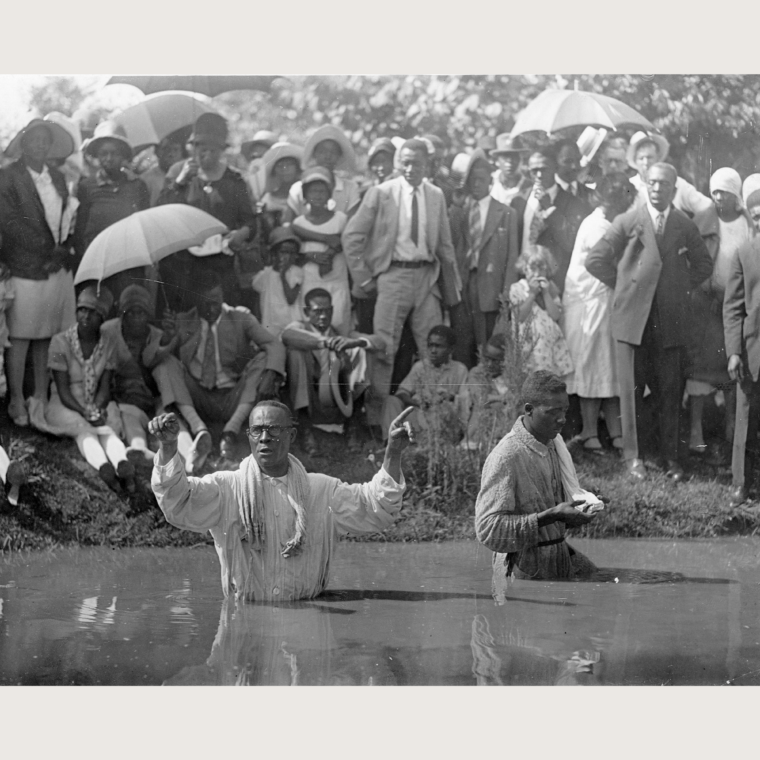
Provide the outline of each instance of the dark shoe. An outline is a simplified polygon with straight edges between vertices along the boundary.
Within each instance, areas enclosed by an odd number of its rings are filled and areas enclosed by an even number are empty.
[[[110,463],[105,463],[99,468],[98,473],[103,482],[112,490],[117,493],[121,493],[121,488],[115,471],[113,467]]]
[[[747,501],[747,494],[746,489],[742,486],[733,486],[730,491],[730,500],[729,505],[732,507],[737,507]]]
[[[643,481],[646,479],[646,471],[644,463],[641,459],[632,459],[625,462],[628,475],[632,480]]]
[[[677,461],[671,460],[667,460],[666,465],[666,476],[675,483],[682,482],[685,478],[685,474],[683,469]]]
[[[132,494],[136,492],[135,469],[133,464],[127,460],[119,462],[116,471],[116,475],[123,485],[128,494]]]
[[[238,435],[231,431],[226,431],[221,435],[219,450],[222,458],[230,462],[239,462],[240,458],[238,448]]]

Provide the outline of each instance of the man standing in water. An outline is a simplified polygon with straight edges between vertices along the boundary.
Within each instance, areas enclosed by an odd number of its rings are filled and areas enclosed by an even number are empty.
[[[593,495],[580,489],[572,461],[560,436],[569,404],[565,384],[558,376],[546,371],[538,371],[528,377],[521,390],[524,414],[517,419],[511,431],[495,447],[484,464],[480,491],[477,498],[475,524],[478,540],[496,553],[493,560],[495,585],[513,573],[519,579],[560,579],[591,575],[597,568],[585,557],[565,542],[565,529],[589,523],[593,516],[580,510],[585,504],[601,504]]]
[[[401,507],[405,484],[400,464],[401,453],[415,437],[407,420],[412,408],[406,410],[391,423],[383,466],[368,484],[347,484],[323,474],[307,474],[301,462],[289,452],[296,435],[289,408],[279,401],[269,400],[258,403],[251,412],[247,431],[251,452],[237,471],[216,472],[200,479],[187,477],[177,452],[178,420],[174,414],[161,415],[149,422],[149,431],[157,437],[160,447],[154,461],[152,488],[167,520],[177,527],[198,532],[211,532],[220,560],[224,594],[252,601],[290,601],[317,597],[327,586],[330,559],[339,533],[371,533],[385,530],[394,522]]]

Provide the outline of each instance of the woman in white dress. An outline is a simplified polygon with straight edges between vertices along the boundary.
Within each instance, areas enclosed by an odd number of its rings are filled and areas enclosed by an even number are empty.
[[[567,393],[579,395],[583,427],[580,436],[585,450],[602,452],[597,430],[600,407],[603,411],[607,428],[616,449],[622,448],[619,393],[611,328],[611,314],[614,291],[589,273],[585,266],[587,254],[609,229],[615,217],[629,208],[636,198],[636,190],[623,173],[613,173],[602,177],[596,191],[601,204],[581,223],[566,277],[563,298],[563,314],[561,323],[575,369],[567,380]]]

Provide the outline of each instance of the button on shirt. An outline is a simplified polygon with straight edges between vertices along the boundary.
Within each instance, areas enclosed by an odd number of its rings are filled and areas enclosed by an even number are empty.
[[[522,251],[526,252],[530,250],[530,233],[532,220],[539,209],[539,202],[532,190],[526,205],[524,220],[522,247]],[[559,186],[555,183],[552,187],[547,190],[551,203],[551,207],[555,204]]]
[[[402,178],[398,229],[395,247],[392,258],[401,261],[427,261],[432,260],[428,252],[426,233],[427,219],[424,193],[421,186],[414,189],[406,180]],[[418,212],[418,242],[416,247],[412,241],[411,233],[412,211],[412,199],[416,189]]]
[[[220,389],[226,389],[234,387],[236,383],[223,369],[221,363],[219,349],[219,344],[218,327],[222,314],[219,317],[210,327],[215,339],[215,354],[216,376],[215,388]],[[206,344],[208,339],[209,327],[209,323],[205,320],[201,318],[201,334],[197,351],[191,362],[189,370],[191,375],[197,380],[201,380],[203,372],[203,362]]]

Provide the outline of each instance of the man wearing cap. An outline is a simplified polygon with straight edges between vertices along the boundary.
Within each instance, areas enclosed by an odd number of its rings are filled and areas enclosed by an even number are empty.
[[[204,421],[224,423],[220,453],[229,460],[237,460],[238,434],[255,403],[263,398],[276,398],[285,375],[285,349],[281,342],[265,329],[247,309],[225,304],[220,277],[212,270],[196,285],[197,299],[195,308],[176,317],[176,329],[179,335],[177,352],[185,370],[185,381],[196,409]]]
[[[133,156],[132,148],[123,129],[111,122],[104,122],[96,129],[92,140],[87,144],[86,153],[96,159],[99,167],[94,176],[82,179],[79,184],[77,194],[80,204],[77,214],[75,233],[75,249],[80,260],[88,246],[101,231],[136,212],[150,207],[150,194],[145,183],[128,171],[127,167]],[[113,293],[118,298],[118,291]]]
[[[760,424],[760,322],[760,235],[756,236],[741,248],[731,262],[723,303],[723,315],[725,346],[728,363],[727,367],[729,375],[737,384],[736,422],[733,441],[731,506],[737,506],[747,499],[752,485],[760,454],[757,442],[757,435]],[[746,207],[755,227],[756,233],[760,233],[760,188],[750,193],[746,199]]]
[[[375,353],[385,348],[384,342],[375,335],[367,335],[353,331],[342,334],[331,325],[333,308],[331,293],[321,288],[314,288],[305,294],[304,303],[305,319],[293,322],[286,327],[281,336],[288,353],[288,381],[291,406],[304,424],[304,447],[309,454],[316,453],[316,445],[309,424],[342,424],[348,422],[358,408],[357,401],[367,387],[367,352]],[[339,382],[349,389],[348,402],[344,401],[337,386]],[[357,432],[352,426],[351,433]]]
[[[653,133],[637,132],[631,138],[626,155],[627,164],[638,173],[631,180],[639,194],[638,204],[645,204],[647,200],[647,175],[649,167],[656,163],[665,161],[669,151],[669,142],[663,136]],[[691,184],[682,178],[678,176],[673,202],[673,206],[691,217],[701,212],[705,212],[712,207],[712,200],[701,193]]]
[[[648,200],[646,205],[635,207],[614,219],[612,226],[588,254],[585,267],[594,276],[615,291],[612,318],[612,334],[615,339],[623,435],[623,460],[632,479],[643,480],[646,476],[643,462],[639,457],[637,433],[637,403],[642,403],[645,385],[649,387],[657,410],[656,423],[659,429],[660,451],[667,475],[676,483],[684,479],[684,472],[679,462],[679,414],[684,384],[683,365],[690,324],[690,292],[712,275],[712,260],[696,225],[672,205],[677,177],[676,168],[661,162],[650,167],[648,174]]]
[[[343,248],[348,260],[354,284],[354,296],[361,298],[377,291],[372,333],[386,342],[386,353],[377,355],[371,375],[372,391],[368,411],[370,425],[379,425],[383,402],[390,392],[393,364],[405,320],[411,315],[411,327],[419,350],[426,346],[429,330],[442,321],[442,304],[450,308],[461,301],[461,283],[451,238],[450,226],[443,193],[431,183],[422,182],[427,170],[428,148],[422,140],[413,139],[405,142],[401,149],[399,161],[401,176],[369,189],[355,216],[350,220],[342,236]]]
[[[186,203],[207,212],[225,224],[230,231],[224,236],[218,235],[208,239],[204,245],[190,249],[191,256],[176,254],[161,261],[161,271],[167,286],[167,297],[173,309],[185,308],[189,305],[187,295],[194,287],[193,283],[201,280],[210,272],[215,272],[222,280],[225,302],[239,304],[239,290],[233,258],[253,236],[257,224],[247,184],[241,173],[227,165],[223,155],[228,143],[228,128],[226,120],[216,113],[206,113],[199,116],[190,139],[192,150],[191,157],[171,167],[167,175],[165,186],[159,198],[159,204]]]
[[[520,172],[521,155],[525,152],[519,145],[517,139],[513,139],[509,133],[497,135],[496,146],[489,154],[496,160],[497,169],[493,174],[493,184],[491,190],[491,194],[496,200],[505,205],[510,205],[513,199],[518,196],[522,196],[527,199],[532,187],[532,182]]]
[[[148,422],[156,412],[157,403],[160,412],[174,410],[181,414],[190,427],[193,438],[184,430],[180,438],[180,447],[185,459],[186,471],[191,474],[200,470],[211,449],[212,441],[207,426],[197,414],[185,382],[182,365],[172,352],[177,348],[178,336],[169,322],[169,330],[165,332],[149,323],[153,310],[151,294],[140,285],[130,285],[122,291],[119,302],[119,316],[104,323],[100,331],[116,346],[117,365],[114,373],[113,397],[120,409],[128,455],[132,452],[152,459],[153,453],[147,449],[146,433]]]
[[[523,254],[536,247],[544,247],[552,255],[556,268],[552,277],[561,294],[580,223],[591,211],[590,206],[560,187],[556,180],[557,164],[554,152],[546,148],[532,152],[528,162],[528,170],[534,184],[527,201],[517,196],[512,205],[523,216],[521,250]]]
[[[477,348],[483,349],[493,332],[500,309],[500,297],[516,279],[515,263],[519,254],[517,211],[496,200],[490,193],[492,182],[492,166],[481,149],[477,149],[471,156],[465,172],[463,185],[468,198],[463,207],[453,205],[449,210],[453,244],[463,285],[462,302],[451,309],[451,322],[457,338],[455,358],[471,368],[477,363]]]

